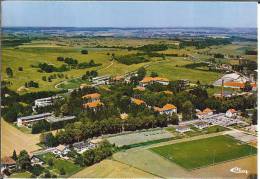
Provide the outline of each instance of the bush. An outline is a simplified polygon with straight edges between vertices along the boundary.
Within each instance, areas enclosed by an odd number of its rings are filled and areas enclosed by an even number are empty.
[[[60,175],[65,175],[66,173],[63,167],[60,169]]]
[[[128,55],[122,56],[115,58],[118,62],[128,65],[141,63],[150,61],[142,56],[140,56],[136,54],[131,54],[133,55]]]
[[[48,161],[48,165],[51,166],[53,166],[54,162],[52,158],[51,157]]]
[[[86,50],[81,50],[81,54],[88,54],[88,51]]]

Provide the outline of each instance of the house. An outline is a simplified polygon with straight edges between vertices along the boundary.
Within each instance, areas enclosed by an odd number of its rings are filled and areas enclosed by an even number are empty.
[[[90,142],[90,144],[97,146],[99,144],[104,140],[100,138],[95,138],[97,139],[92,139]]]
[[[199,119],[206,118],[212,115],[213,115],[213,110],[209,109],[211,108],[207,108],[202,111],[198,111],[196,114],[196,115]]]
[[[37,99],[34,101],[34,106],[32,106],[33,111],[37,110],[36,109],[36,108],[45,107],[53,105],[54,101],[58,99],[63,99],[63,97],[61,96],[52,96],[52,97]]]
[[[153,83],[153,77],[145,77],[139,82],[140,86],[144,87],[148,85]]]
[[[11,170],[16,168],[16,161],[14,160],[10,157],[5,157],[1,158],[1,172],[5,170],[6,169]]]
[[[105,75],[105,76],[96,77],[92,78],[92,81],[94,85],[100,85],[109,84],[110,80],[110,76],[109,75]]]
[[[237,116],[237,111],[236,110],[231,108],[232,109],[227,110],[225,115],[227,116],[225,117],[233,118]]]
[[[199,129],[203,129],[209,126],[210,125],[206,122],[201,121],[194,123],[193,126]]]
[[[99,101],[93,101],[95,102],[90,102],[83,104],[83,108],[87,109],[88,108],[94,110],[92,111],[96,111],[99,107],[105,106],[103,105],[105,104]]]
[[[144,91],[145,91],[145,87],[138,86],[135,88],[133,88],[133,90]]]
[[[157,77],[144,77],[143,80],[142,79],[139,83],[140,86],[144,87],[151,84],[155,83],[159,83],[163,85],[167,85],[169,84],[169,80],[167,78]]]
[[[48,117],[52,115],[52,113],[44,113],[40,114],[28,116],[24,116],[24,117],[17,118],[17,126],[19,126],[20,127],[26,125],[24,126],[29,126],[36,122],[43,120],[44,120]]]
[[[231,81],[233,82],[226,82],[224,83],[224,87],[228,88],[239,89],[243,89],[244,87],[244,83],[240,82],[235,82]]]
[[[35,155],[32,155],[31,160],[31,162],[32,166],[37,165],[43,165],[45,162],[40,158]]]
[[[85,87],[91,86],[85,83],[81,83],[83,84],[80,84],[80,89],[87,88]]]
[[[165,105],[161,108],[157,107],[153,107],[155,108],[153,109],[161,114],[171,115],[170,116],[174,113],[177,113],[177,107],[172,104],[167,104]]]
[[[166,90],[167,91],[163,91],[163,93],[168,95],[172,95],[174,93],[172,91]]]
[[[177,132],[183,133],[187,132],[191,130],[189,126],[177,126],[176,129]]]
[[[145,102],[143,100],[134,98],[131,98],[132,103],[136,104],[137,105],[145,105]]]
[[[224,83],[224,87],[226,87],[236,89],[243,89],[245,87],[245,83],[241,82],[226,82]],[[255,83],[250,83],[252,87],[252,90],[255,91],[257,90],[257,84]]]
[[[66,156],[70,150],[67,146],[63,145],[59,144],[61,145],[59,145],[56,147],[55,148],[52,152],[54,153],[52,154],[59,155],[61,157]]]
[[[51,116],[49,118],[48,116],[45,120],[50,123],[52,124],[53,123],[57,123],[58,122],[72,120],[76,118],[76,116],[65,116],[61,117]]]
[[[161,84],[167,86],[169,84],[169,80],[166,78],[159,77],[155,77],[154,79],[153,77],[153,81]]]
[[[82,95],[82,99],[86,99],[88,102],[92,102],[99,101],[100,100],[100,96],[102,96],[98,93],[90,93],[92,94],[87,94],[83,96]]]
[[[116,84],[124,82],[125,79],[124,76],[116,76],[111,79],[111,83],[115,83]]]

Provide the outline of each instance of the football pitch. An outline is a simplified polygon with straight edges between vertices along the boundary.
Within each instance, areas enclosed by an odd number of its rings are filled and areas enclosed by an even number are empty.
[[[175,163],[189,170],[215,164],[218,163],[243,157],[256,154],[257,153],[257,149],[253,147],[239,141],[229,136],[220,136],[203,139],[180,143],[168,145],[152,148],[150,150]]]

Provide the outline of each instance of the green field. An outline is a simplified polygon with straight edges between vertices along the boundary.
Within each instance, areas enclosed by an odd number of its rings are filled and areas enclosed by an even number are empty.
[[[219,136],[203,139],[186,142],[168,145],[157,147],[150,149],[152,151],[173,162],[189,170],[214,164],[230,160],[255,154],[257,153],[257,149],[232,138],[229,136]]]
[[[26,171],[27,172],[21,172],[15,173],[10,176],[10,178],[30,178],[32,174],[31,173]]]
[[[58,90],[55,86],[61,82],[66,81],[58,87],[67,89],[78,87],[82,81],[78,80],[86,71],[97,70],[100,75],[110,75],[114,76],[124,74],[128,72],[134,71],[143,66],[147,67],[148,75],[153,71],[158,73],[160,76],[169,78],[170,80],[187,79],[193,82],[201,81],[199,82],[211,84],[222,75],[219,73],[198,69],[190,69],[183,66],[194,62],[191,62],[188,57],[172,57],[166,56],[165,60],[159,57],[148,57],[150,61],[138,64],[126,65],[112,60],[111,54],[114,53],[116,57],[139,53],[143,51],[133,50],[129,50],[119,47],[136,47],[149,44],[156,44],[160,43],[171,44],[175,44],[177,41],[162,39],[133,39],[129,38],[125,39],[115,38],[59,38],[51,40],[34,40],[30,43],[28,43],[15,47],[4,47],[2,50],[2,80],[10,81],[12,84],[9,89],[16,90],[25,85],[25,82],[32,80],[39,83],[39,88],[30,88],[23,92]],[[58,72],[47,73],[37,71],[40,69],[31,67],[31,65],[36,65],[44,62],[58,67],[65,63],[56,60],[58,56],[76,58],[79,63],[86,62],[93,60],[97,63],[101,63],[101,66],[82,69],[74,69],[61,73],[66,77],[54,79],[50,82],[41,80],[43,76],[58,75]],[[157,52],[170,55],[173,54],[187,54],[195,56],[199,58],[199,60],[206,60],[212,57],[198,52],[205,51],[223,53],[230,52],[227,54],[241,54],[244,50],[248,48],[250,49],[255,47],[254,43],[242,44],[232,44],[203,49],[196,49],[193,47],[188,47],[184,49],[178,49],[170,48],[164,51]],[[15,76],[8,78],[6,74],[6,67],[11,67]],[[89,53],[85,55],[80,52],[83,49],[87,49]],[[23,67],[23,71],[18,70],[19,67]],[[101,47],[96,46],[106,46],[106,48]]]

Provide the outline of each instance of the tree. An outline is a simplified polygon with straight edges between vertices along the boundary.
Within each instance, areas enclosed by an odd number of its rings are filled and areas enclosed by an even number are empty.
[[[84,161],[85,165],[88,166],[92,165],[94,163],[95,155],[94,151],[92,150],[88,150],[83,153]]]
[[[60,170],[60,175],[65,175],[66,173],[65,169],[62,167]]]
[[[15,149],[13,152],[12,158],[16,161],[17,159],[17,155]]]
[[[137,72],[138,76],[138,80],[140,81],[141,80],[145,77],[146,73],[146,71],[144,67],[140,67],[142,68],[139,68]]]
[[[46,76],[42,76],[42,80],[45,81],[47,81],[47,77]]]
[[[26,150],[22,150],[19,155],[17,159],[17,165],[19,169],[24,170],[29,170],[31,166],[31,162],[30,157],[27,151]]]
[[[46,178],[51,178],[51,174],[50,174],[49,170],[47,170],[44,176]]]
[[[247,92],[251,91],[252,90],[252,86],[249,81],[247,81],[244,86],[244,91]]]
[[[18,67],[18,71],[23,71],[23,67]]]
[[[45,143],[46,146],[51,147],[57,146],[58,143],[57,140],[54,135],[50,132],[46,134]]]
[[[193,110],[193,106],[191,102],[190,101],[186,101],[183,105],[182,108],[182,112],[183,120],[191,120],[192,118]]]
[[[64,57],[57,57],[57,61],[64,61]]]
[[[158,73],[156,72],[151,72],[151,75],[149,76],[154,77],[158,77]]]
[[[6,68],[6,73],[9,78],[12,78],[13,76],[13,70],[9,67]]]
[[[81,54],[88,54],[88,50],[84,49],[86,50],[81,50]]]
[[[257,111],[258,110],[254,109],[252,117],[252,123],[253,125],[257,125]]]
[[[51,158],[48,160],[48,164],[49,166],[53,166],[54,163],[53,158]]]

